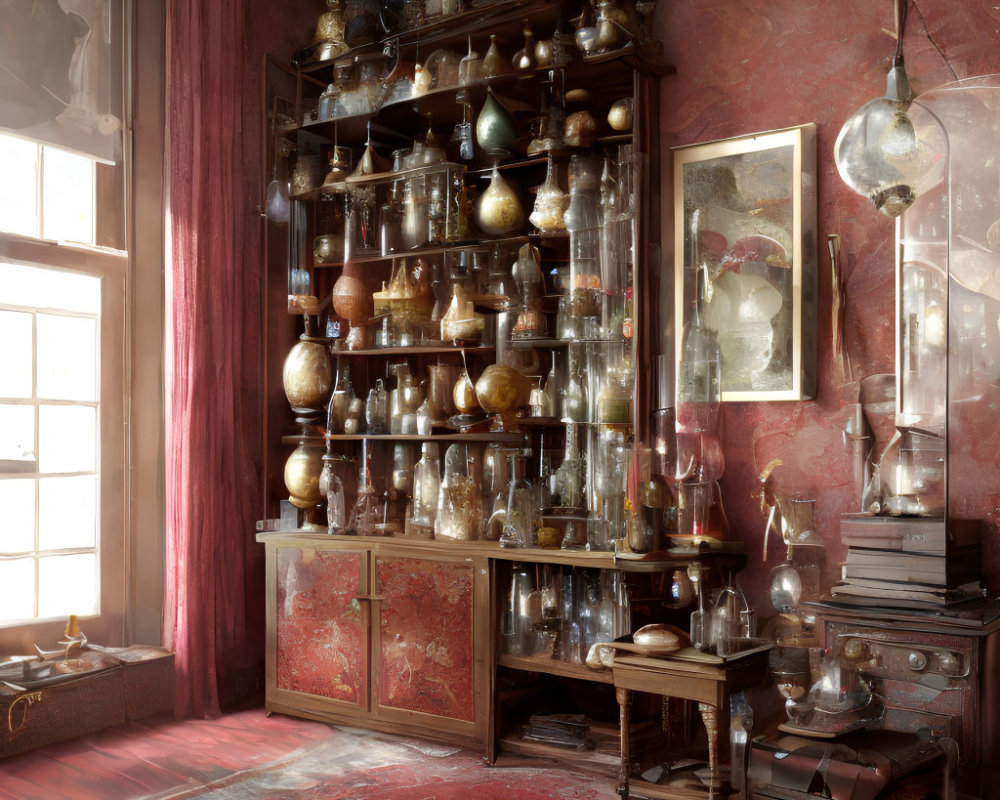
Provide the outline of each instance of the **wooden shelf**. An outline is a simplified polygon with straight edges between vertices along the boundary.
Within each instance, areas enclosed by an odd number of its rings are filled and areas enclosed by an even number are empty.
[[[418,434],[328,434],[325,438],[331,441],[360,441],[364,440],[394,442],[426,442],[441,441],[522,443],[524,438],[520,432],[495,432],[469,433],[453,432],[451,433],[434,433],[426,435]],[[296,441],[298,437],[291,437]]]
[[[405,347],[399,346],[358,350],[346,350],[340,349],[331,351],[333,356],[363,357],[397,355],[407,356],[412,355],[426,355],[456,353],[492,353],[496,348],[491,345],[455,346],[441,343],[440,345],[434,344],[409,346]]]
[[[608,670],[593,670],[584,665],[579,665],[547,657],[539,656],[524,657],[501,653],[498,657],[498,666],[524,671],[541,673],[607,684],[612,684],[612,672]]]

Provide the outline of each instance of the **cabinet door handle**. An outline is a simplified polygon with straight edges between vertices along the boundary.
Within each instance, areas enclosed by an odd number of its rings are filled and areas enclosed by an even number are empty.
[[[385,598],[382,596],[360,595],[353,598],[357,601],[381,601]]]

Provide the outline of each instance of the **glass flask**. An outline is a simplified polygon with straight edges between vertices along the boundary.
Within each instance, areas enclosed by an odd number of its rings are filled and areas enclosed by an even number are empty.
[[[512,70],[510,63],[502,56],[497,45],[496,39],[496,35],[490,34],[490,44],[485,54],[481,64],[480,75],[483,78],[490,78],[497,77],[501,75],[509,74]]]
[[[525,25],[523,29],[524,45],[520,50],[516,52],[512,58],[512,64],[514,71],[521,73],[525,73],[533,69],[535,65],[535,48],[532,30],[525,19]]]
[[[525,214],[518,194],[494,165],[489,186],[480,196],[477,202],[477,222],[484,233],[493,236],[507,236],[520,231],[524,224]]]
[[[718,423],[721,404],[721,353],[717,337],[704,325],[703,308],[709,284],[708,267],[704,264],[698,268],[697,289],[691,315],[682,332],[681,353],[676,386],[676,412],[677,480],[715,480],[721,477],[724,465],[718,434]],[[696,210],[692,236],[698,235]]]
[[[508,473],[509,477],[506,512],[499,545],[506,547],[520,547],[533,546],[537,543],[535,522],[538,510],[534,486],[525,476],[526,458],[524,454],[511,453],[508,457]]]
[[[444,473],[439,490],[437,515],[434,532],[435,538],[462,540],[473,540],[477,538],[481,520],[479,487],[469,468],[469,456],[466,445],[456,443],[449,446],[445,454]]]
[[[570,277],[568,314],[573,318],[578,334],[587,335],[589,329],[583,319],[592,318],[591,326],[596,329],[596,318],[599,312],[599,295],[601,290],[600,247],[601,224],[599,190],[600,169],[598,160],[591,156],[573,155],[570,161],[569,172],[569,202],[564,217],[565,226],[570,238]]]
[[[551,153],[548,155],[547,172],[544,182],[538,189],[535,202],[528,220],[542,233],[556,233],[566,229],[564,217],[568,201],[567,195],[559,185],[556,169]]]
[[[510,149],[516,138],[516,130],[513,118],[503,105],[495,98],[492,92],[488,93],[476,121],[476,141],[480,148],[488,154],[497,155],[505,155]]]

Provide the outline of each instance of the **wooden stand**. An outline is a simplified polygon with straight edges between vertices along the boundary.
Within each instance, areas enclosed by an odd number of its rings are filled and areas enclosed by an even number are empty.
[[[668,657],[616,656],[612,672],[616,695],[620,710],[621,756],[618,792],[622,800],[627,800],[631,786],[645,797],[673,800],[707,796],[710,800],[728,794],[728,786],[722,779],[720,769],[720,731],[728,714],[729,694],[760,682],[766,673],[768,647],[761,647],[723,659],[688,648]],[[633,690],[696,702],[708,735],[708,759],[711,778],[707,792],[662,786],[644,781],[630,781],[631,764],[628,732],[630,695]]]

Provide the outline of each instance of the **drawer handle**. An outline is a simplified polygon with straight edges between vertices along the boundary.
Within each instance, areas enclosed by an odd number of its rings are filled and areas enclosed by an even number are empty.
[[[385,600],[383,596],[364,595],[360,595],[353,598],[357,601],[380,601]]]

